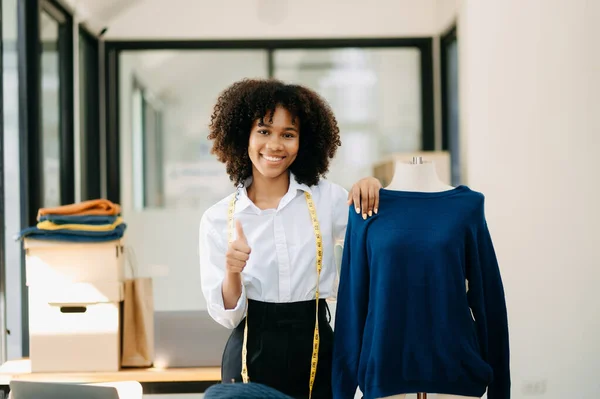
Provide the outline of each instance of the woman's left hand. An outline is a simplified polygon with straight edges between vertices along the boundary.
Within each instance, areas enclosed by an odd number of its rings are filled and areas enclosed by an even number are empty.
[[[368,177],[362,179],[355,183],[349,192],[348,197],[348,205],[353,204],[357,213],[362,213],[362,217],[366,220],[367,216],[372,216],[374,212],[377,215],[379,203],[379,191],[382,186],[379,180],[373,177]]]

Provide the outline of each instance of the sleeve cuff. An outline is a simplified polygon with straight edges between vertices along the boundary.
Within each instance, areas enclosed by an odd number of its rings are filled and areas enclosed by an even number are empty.
[[[234,312],[238,311],[245,306],[246,298],[246,292],[244,284],[242,284],[242,289],[240,297],[234,309],[224,309],[224,303],[222,293],[222,286],[220,285],[217,290],[214,291],[213,297],[211,301],[211,307],[220,312]]]
[[[209,312],[216,321],[227,328],[232,329],[236,327],[242,319],[246,310],[246,290],[244,285],[242,283],[242,289],[240,297],[234,309],[225,309],[222,294],[222,290],[221,285],[215,290],[213,292],[209,306],[208,305]]]

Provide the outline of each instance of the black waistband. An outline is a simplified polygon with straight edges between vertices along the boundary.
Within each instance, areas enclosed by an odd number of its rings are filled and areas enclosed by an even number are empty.
[[[315,322],[316,302],[315,300],[285,303],[276,303],[248,300],[248,322],[249,326],[264,328],[269,327],[280,327],[282,328],[287,326],[300,327],[304,326],[313,328]],[[331,319],[327,304],[324,299],[319,299],[319,322],[328,323]]]

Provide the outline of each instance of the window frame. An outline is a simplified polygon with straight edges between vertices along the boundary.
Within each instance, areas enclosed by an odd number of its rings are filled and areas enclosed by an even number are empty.
[[[439,52],[440,60],[440,73],[441,77],[440,81],[441,117],[442,124],[441,129],[441,150],[449,152],[450,158],[450,163],[452,180],[451,185],[460,185],[462,182],[461,171],[455,169],[459,168],[452,160],[457,157],[460,164],[460,153],[455,152],[459,150],[452,151],[451,144],[451,140],[452,122],[450,114],[450,104],[449,99],[450,85],[447,74],[449,70],[449,63],[447,51],[450,46],[455,43],[458,45],[457,26],[454,25],[441,35],[440,40]],[[457,135],[460,141],[460,127],[459,125]]]
[[[134,208],[140,210],[151,208],[160,208],[164,203],[164,199],[160,198],[156,201],[152,201],[156,193],[149,190],[154,187],[160,193],[164,186],[164,178],[163,173],[155,168],[156,165],[162,165],[162,150],[163,132],[162,119],[163,115],[162,108],[139,78],[134,75],[132,79],[132,85],[131,90],[132,94],[139,93],[139,114],[133,109],[132,116],[139,116],[139,138],[133,125],[132,127],[134,137],[132,141],[134,185],[139,182],[139,187],[134,187]],[[150,127],[148,123],[149,112],[154,115],[154,123]],[[149,180],[153,175],[156,171],[154,185],[149,185]],[[149,128],[154,128],[153,132],[149,132]],[[149,169],[153,160],[155,164]]]

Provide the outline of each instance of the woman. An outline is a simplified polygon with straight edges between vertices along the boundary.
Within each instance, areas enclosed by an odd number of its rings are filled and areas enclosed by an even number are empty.
[[[222,366],[222,382],[260,382],[296,398],[331,398],[331,356],[333,333],[328,322],[330,318],[325,299],[335,294],[334,283],[337,273],[334,263],[334,243],[344,238],[350,203],[366,218],[377,210],[380,182],[373,178],[362,179],[348,193],[341,187],[322,178],[341,143],[336,120],[330,108],[315,92],[299,85],[287,85],[275,80],[243,80],[232,85],[219,96],[211,118],[209,139],[213,141],[213,152],[224,165],[237,190],[207,210],[200,223],[200,257],[202,288],[210,315],[222,325],[233,330],[224,351]]]

